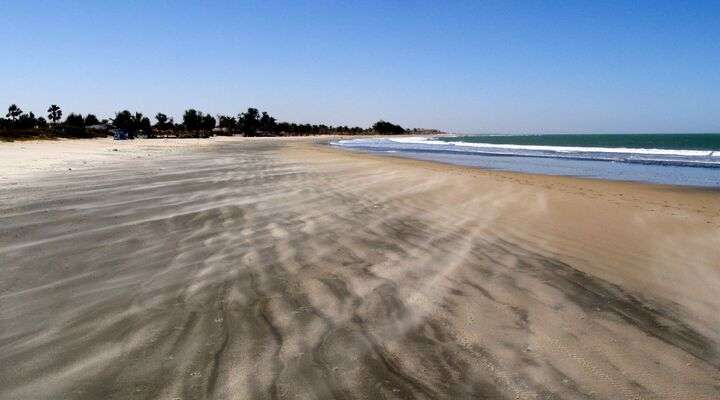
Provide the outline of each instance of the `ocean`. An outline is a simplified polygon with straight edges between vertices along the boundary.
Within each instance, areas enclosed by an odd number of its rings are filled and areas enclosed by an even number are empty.
[[[350,149],[484,168],[519,172],[678,185],[720,188],[720,134],[670,134],[563,134],[509,135],[447,135],[431,137],[366,138],[334,141],[332,145]]]

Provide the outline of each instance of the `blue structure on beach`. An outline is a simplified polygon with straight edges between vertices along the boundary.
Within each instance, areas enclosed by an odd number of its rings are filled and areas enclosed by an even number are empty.
[[[123,129],[115,129],[113,132],[113,136],[114,140],[126,140],[129,138],[128,131],[127,131]]]

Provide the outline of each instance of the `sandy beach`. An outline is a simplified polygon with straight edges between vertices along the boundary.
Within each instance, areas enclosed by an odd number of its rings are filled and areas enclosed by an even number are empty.
[[[313,398],[484,399],[719,399],[720,387],[720,191],[499,172],[351,152],[324,146],[319,139],[211,139],[114,141],[106,139],[0,143],[0,399],[309,399]]]

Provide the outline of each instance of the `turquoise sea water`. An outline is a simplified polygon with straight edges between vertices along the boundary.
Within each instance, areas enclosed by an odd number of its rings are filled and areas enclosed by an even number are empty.
[[[450,135],[434,137],[401,137],[341,140],[331,144],[350,149],[485,168],[523,172],[669,184],[720,188],[720,134],[562,134],[540,135]]]

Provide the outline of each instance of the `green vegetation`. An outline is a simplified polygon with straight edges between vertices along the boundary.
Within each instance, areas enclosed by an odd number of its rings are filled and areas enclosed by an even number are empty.
[[[116,113],[115,119],[112,119],[112,125],[114,128],[123,130],[127,132],[129,138],[134,138],[143,133],[149,137],[152,137],[152,126],[149,118],[144,116],[142,113],[136,112],[134,114],[127,110]]]
[[[183,119],[183,127],[185,131],[190,132],[193,136],[198,137],[209,136],[215,127],[216,125],[216,119],[209,114],[205,114],[194,109],[189,109],[184,112]]]
[[[87,127],[97,125],[101,124],[100,123],[100,122],[95,115],[91,114],[89,114],[85,117],[84,124]]]
[[[47,111],[48,113],[48,119],[50,119],[55,125],[61,119],[62,115],[62,111],[59,106],[58,106],[54,104],[49,107]]]
[[[268,136],[298,136],[321,135],[401,134],[407,132],[402,127],[382,120],[367,129],[359,127],[335,126],[320,124],[300,124],[292,122],[279,122],[267,112],[251,107],[235,116],[223,115],[214,116],[192,108],[185,111],[182,117],[182,123],[175,123],[173,119],[162,113],[155,114],[155,123],[141,113],[124,110],[115,113],[115,117],[108,120],[100,120],[92,114],[69,113],[63,122],[63,109],[54,103],[47,108],[47,118],[37,117],[31,112],[25,113],[17,104],[11,104],[4,118],[0,118],[0,140],[8,140],[42,138],[87,138],[108,136],[119,130],[124,131],[128,138],[145,137],[208,137],[214,135],[241,135],[249,137]]]
[[[406,131],[399,125],[397,125],[381,120],[373,125],[373,130],[381,134],[401,134]]]
[[[17,120],[19,116],[23,113],[21,109],[17,106],[17,105],[14,104],[10,105],[8,109],[8,114],[7,112],[6,117],[10,118],[13,122]]]

